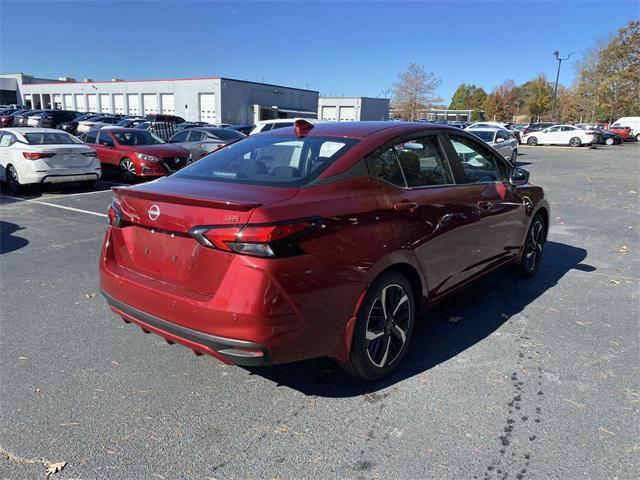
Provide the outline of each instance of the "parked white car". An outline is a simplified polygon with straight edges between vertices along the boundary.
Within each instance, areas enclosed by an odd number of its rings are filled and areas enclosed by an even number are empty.
[[[254,135],[265,131],[293,126],[295,121],[301,118],[284,118],[278,119],[265,120],[257,122],[255,126],[248,135]],[[303,118],[303,120],[313,123],[326,123],[328,120],[320,120],[313,118]]]
[[[507,130],[503,128],[467,128],[466,131],[475,135],[498,151],[505,159],[510,161],[514,165],[517,163],[517,154],[518,140]]]
[[[23,186],[30,184],[82,182],[88,184],[93,184],[101,175],[101,165],[96,152],[91,148],[70,134],[56,129],[28,128],[7,128],[0,130],[0,181],[7,182],[11,193],[19,193]]]
[[[631,127],[631,135],[635,137],[637,141],[640,141],[640,117],[622,117],[612,124],[611,127],[620,127],[618,128],[627,127]]]
[[[573,147],[577,147],[583,145],[591,145],[594,141],[594,131],[587,131],[572,125],[554,125],[543,130],[532,132],[522,137],[522,143],[533,146],[538,145],[568,145]]]
[[[98,117],[94,117],[89,120],[85,120],[78,123],[77,130],[78,135],[86,133],[92,130],[96,130],[108,125],[113,125],[119,122],[120,118],[109,116],[100,116]]]

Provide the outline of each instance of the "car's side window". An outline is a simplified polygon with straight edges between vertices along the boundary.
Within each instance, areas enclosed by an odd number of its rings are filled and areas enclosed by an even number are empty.
[[[114,146],[114,143],[110,135],[105,131],[99,131],[98,139],[98,143],[101,145],[108,146]]]
[[[450,139],[462,165],[465,175],[466,183],[480,183],[502,181],[506,181],[508,177],[507,167],[488,149],[466,137],[450,135]]]
[[[367,165],[371,174],[400,187],[406,187],[406,183],[401,170],[394,148],[392,147],[383,151],[378,152],[367,158]]]
[[[185,130],[178,133],[172,137],[171,142],[171,143],[186,142],[189,131]]]
[[[88,144],[95,144],[97,139],[97,131],[90,131],[86,133],[84,141]]]
[[[565,131],[572,131],[576,129],[574,127],[566,126],[565,126],[560,128],[562,129],[560,130]]]
[[[560,127],[552,127],[547,130],[549,132],[556,132],[560,131]]]
[[[189,137],[188,141],[191,142],[195,142],[202,141],[203,139],[204,134],[201,132],[193,130],[189,132]]]
[[[436,136],[430,136],[414,139],[409,141],[396,144],[394,148],[408,187],[416,187],[453,184],[453,176],[450,168],[440,148]]]

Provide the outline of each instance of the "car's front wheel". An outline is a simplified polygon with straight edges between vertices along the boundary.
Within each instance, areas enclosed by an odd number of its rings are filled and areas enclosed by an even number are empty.
[[[395,370],[404,357],[412,334],[416,313],[414,293],[408,280],[399,272],[389,272],[380,276],[370,287],[358,313],[353,335],[350,359],[343,367],[347,372],[365,380],[372,381],[385,377]]]
[[[23,190],[23,186],[20,182],[17,171],[13,165],[9,165],[6,170],[6,178],[10,193],[14,194],[18,194]]]
[[[612,138],[610,137],[605,140],[606,145],[613,145],[615,142],[614,138]]]
[[[537,146],[538,144],[538,139],[535,137],[531,137],[527,140],[527,144],[533,146]]]
[[[120,161],[120,171],[123,182],[124,181],[127,183],[133,183],[136,179],[136,171],[134,163],[128,158],[125,158]]]
[[[582,145],[581,139],[578,137],[572,137],[569,142],[569,145],[573,147],[578,147]]]
[[[544,218],[538,213],[534,218],[529,228],[525,241],[523,252],[520,261],[516,266],[516,273],[522,277],[529,277],[533,276],[538,266],[546,239],[546,224]]]

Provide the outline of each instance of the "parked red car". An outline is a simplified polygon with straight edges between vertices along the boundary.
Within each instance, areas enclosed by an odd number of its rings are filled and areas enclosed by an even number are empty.
[[[549,206],[540,187],[528,183],[528,172],[507,163],[499,153],[466,131],[441,125],[394,122],[311,123],[299,119],[294,126],[251,136],[223,148],[167,178],[133,187],[116,187],[100,259],[100,287],[114,313],[148,331],[224,361],[241,365],[268,365],[324,356],[335,358],[347,371],[370,381],[393,372],[405,355],[419,311],[449,296],[498,268],[510,266],[525,277],[535,273],[549,226]]]
[[[189,152],[183,148],[168,144],[150,132],[136,129],[118,128],[111,128],[89,131],[84,137],[85,143],[90,144],[97,152],[103,169],[118,169],[124,181],[131,182],[138,178],[145,177],[160,177],[173,173],[186,165],[190,158]]]
[[[631,140],[634,138],[631,134],[631,128],[627,126],[609,126],[609,131],[613,132],[621,136],[623,141]]]

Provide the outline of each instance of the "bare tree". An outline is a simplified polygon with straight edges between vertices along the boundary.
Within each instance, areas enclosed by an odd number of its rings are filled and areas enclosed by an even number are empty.
[[[396,110],[396,115],[403,119],[412,121],[419,118],[419,114],[437,102],[441,102],[441,99],[433,95],[442,81],[431,73],[426,73],[423,67],[410,62],[406,71],[398,75],[398,82],[394,84],[394,91],[393,104]]]

